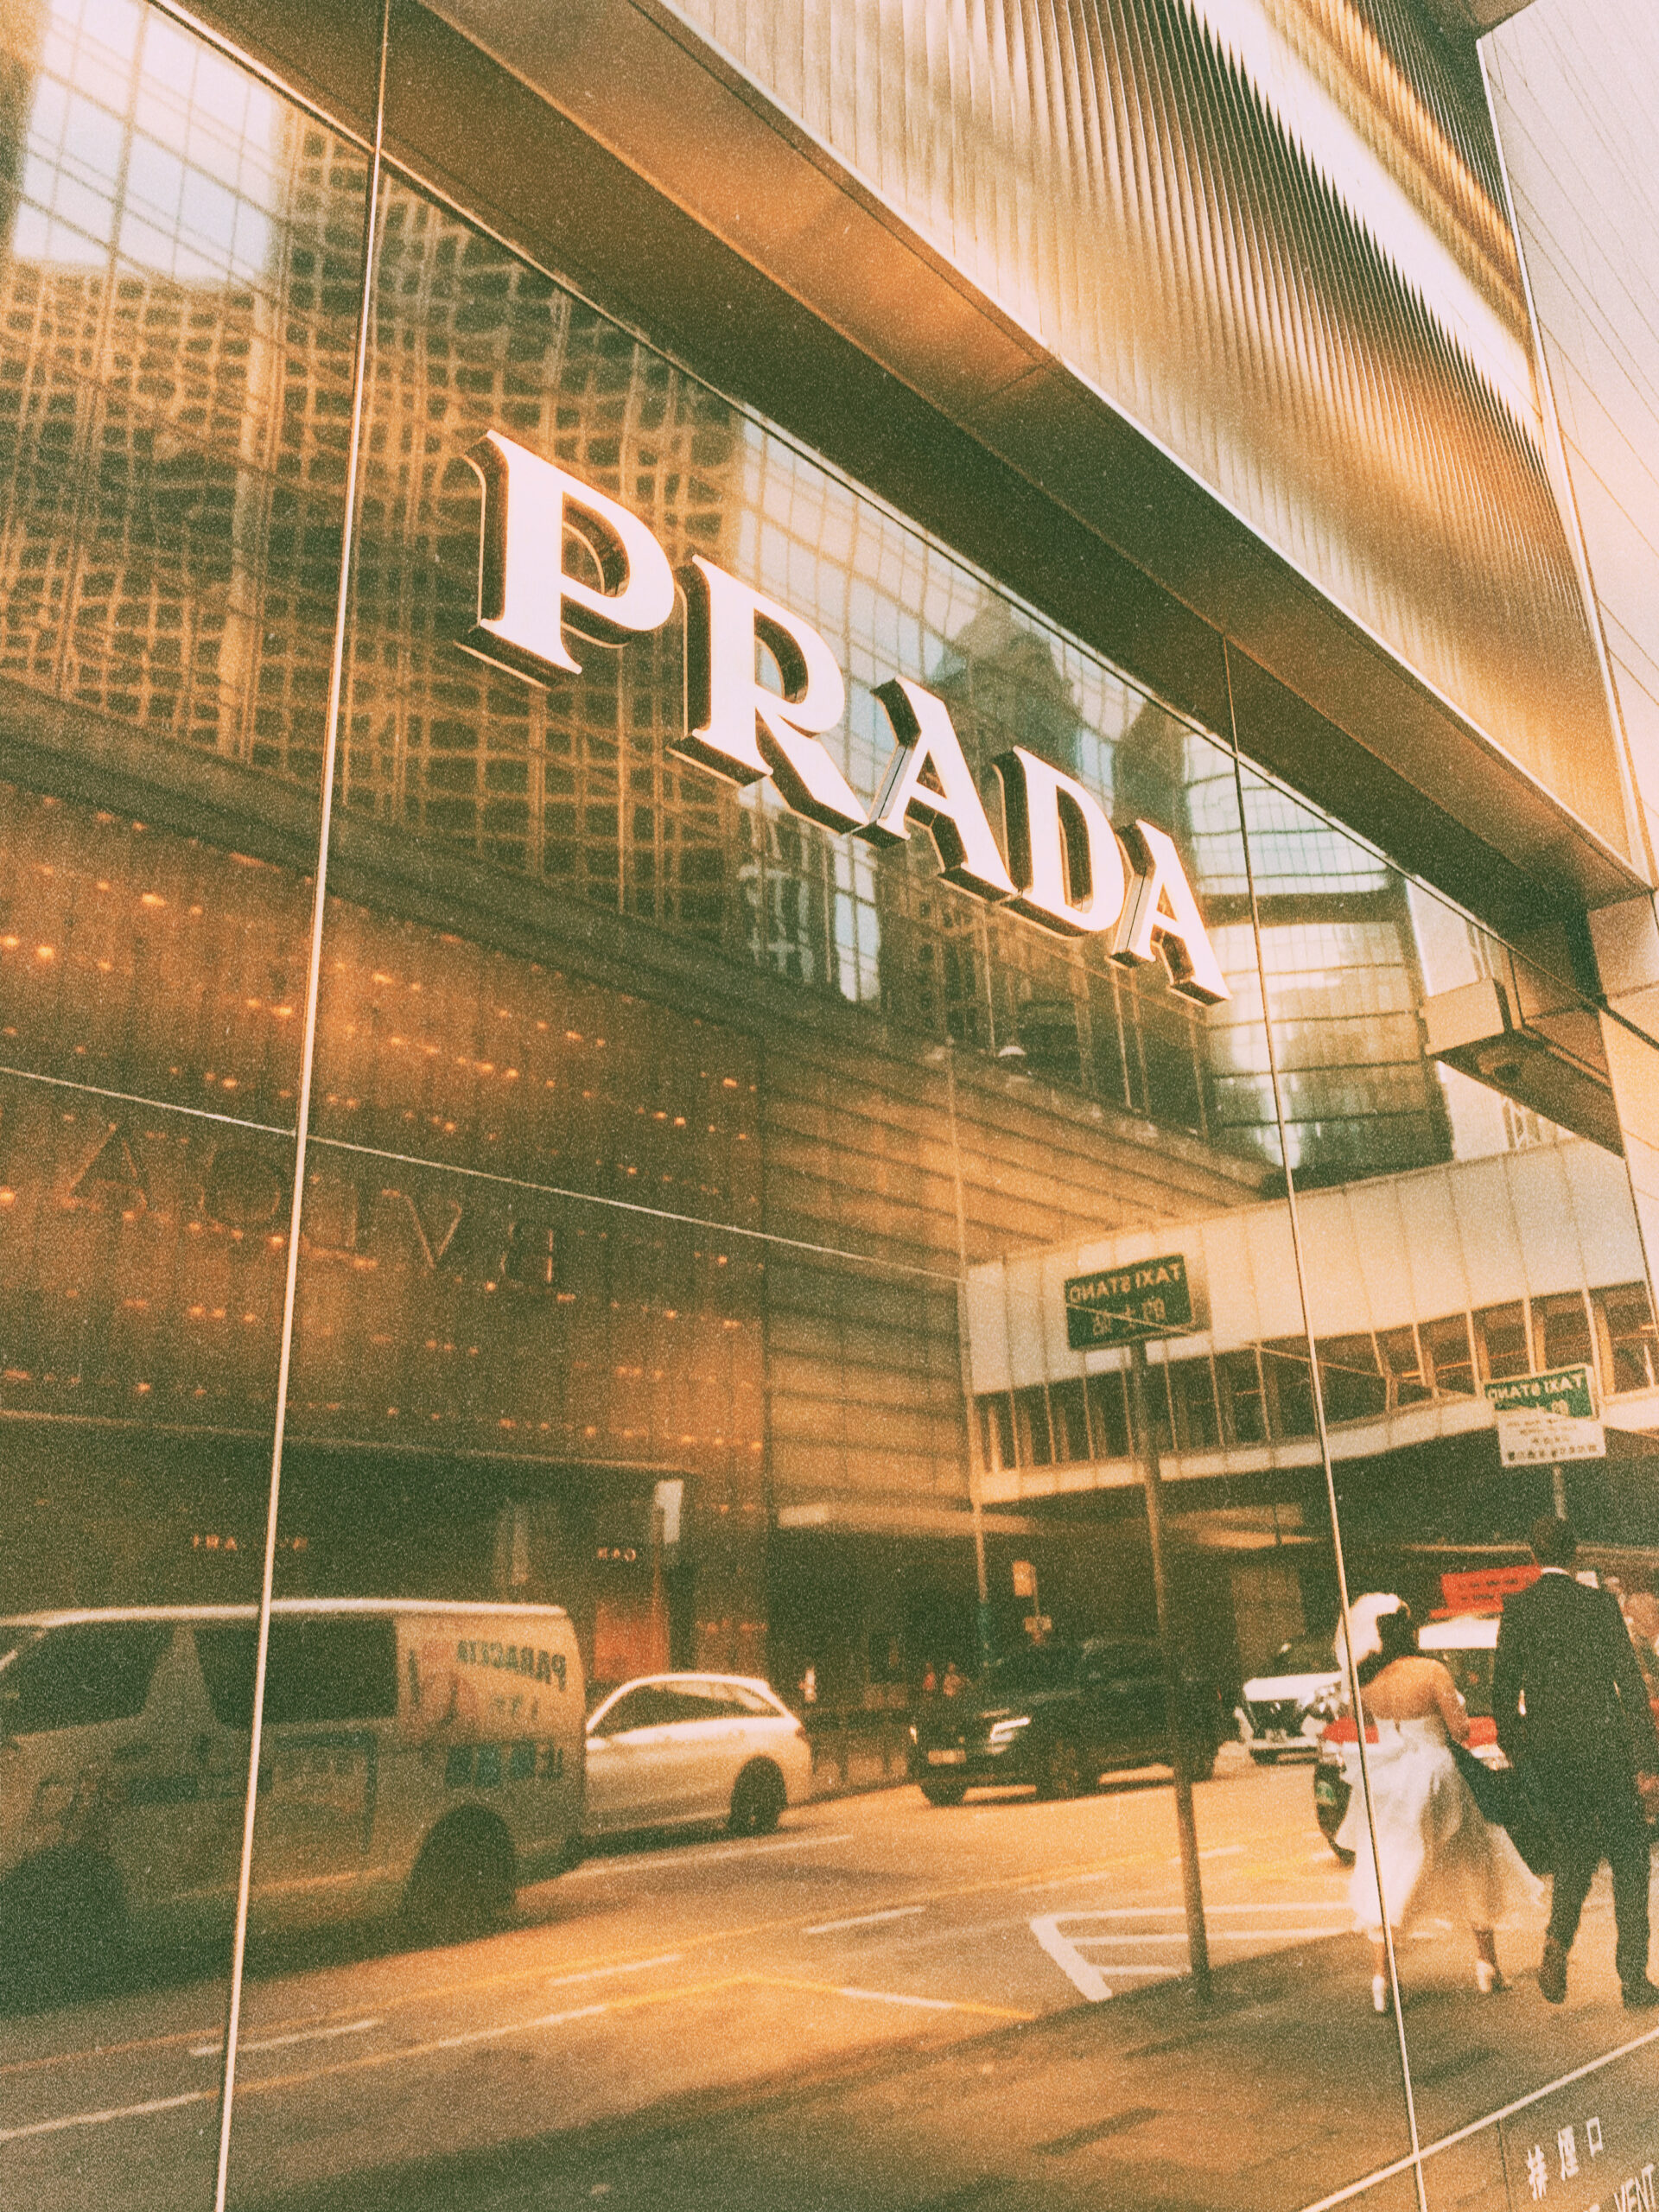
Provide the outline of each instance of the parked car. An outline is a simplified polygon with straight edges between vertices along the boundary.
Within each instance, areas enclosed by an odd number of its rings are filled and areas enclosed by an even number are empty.
[[[1503,1766],[1508,1764],[1498,1746],[1491,1703],[1492,1666],[1500,1616],[1495,1613],[1462,1615],[1424,1624],[1418,1638],[1420,1650],[1446,1664],[1469,1711],[1471,1727],[1468,1749],[1489,1765]],[[1342,1711],[1325,1726],[1319,1739],[1313,1783],[1315,1815],[1321,1831],[1344,1865],[1352,1864],[1353,1853],[1338,1847],[1336,1839],[1358,1780],[1357,1730],[1351,1711]],[[1367,1730],[1367,1742],[1377,1740],[1374,1724]]]
[[[1169,1763],[1171,1757],[1163,1656],[1158,1643],[1145,1639],[1096,1639],[1077,1646],[1032,1646],[995,1660],[957,1696],[928,1699],[912,1727],[907,1770],[931,1805],[957,1804],[973,1785],[1027,1784],[1047,1798],[1071,1797],[1095,1788],[1103,1770]],[[1204,1779],[1212,1771],[1222,1733],[1220,1702],[1214,1688],[1184,1676],[1185,1726],[1192,1777]]]
[[[1271,1665],[1243,1685],[1242,1703],[1235,1711],[1241,1738],[1256,1764],[1275,1763],[1285,1757],[1317,1758],[1321,1732],[1338,1711],[1344,1684],[1330,1638],[1305,1637],[1283,1643]]]
[[[582,1771],[582,1667],[571,1623],[560,1607],[368,1599],[280,1599],[272,1606],[250,1904],[254,1929],[280,1929],[399,1908],[421,1936],[442,1941],[505,1917],[519,1883],[559,1871],[576,1839]],[[249,1764],[257,1633],[257,1609],[246,1605],[49,1612],[0,1620],[0,1977],[12,1986],[66,1987],[107,1966],[124,1946],[222,1936],[235,1914]]]
[[[582,1829],[588,1837],[723,1820],[734,1835],[759,1835],[774,1829],[785,1806],[803,1801],[809,1790],[812,1755],[804,1728],[766,1683],[757,1679],[698,1673],[670,1673],[626,1681],[604,1697],[587,1722],[587,1786]]]

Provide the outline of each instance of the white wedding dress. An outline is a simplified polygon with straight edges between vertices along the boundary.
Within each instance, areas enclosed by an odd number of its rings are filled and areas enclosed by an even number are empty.
[[[1385,1902],[1389,1925],[1399,1934],[1426,1920],[1441,1918],[1475,1929],[1492,1929],[1539,1896],[1539,1890],[1505,1830],[1487,1824],[1451,1756],[1446,1726],[1438,1713],[1399,1720],[1373,1718],[1378,1740],[1366,1746],[1376,1833],[1376,1861],[1359,1779],[1357,1755],[1351,1750],[1346,1763],[1354,1790],[1336,1842],[1356,1853],[1349,1897],[1359,1929],[1380,1939]]]

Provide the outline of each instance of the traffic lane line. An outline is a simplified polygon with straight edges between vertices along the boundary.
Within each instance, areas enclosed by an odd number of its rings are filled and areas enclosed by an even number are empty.
[[[802,1932],[809,1937],[819,1937],[830,1934],[866,1927],[923,1914],[929,1909],[925,1904],[914,1904],[890,1908],[847,1918],[807,1926]]]
[[[853,2001],[1027,2023],[1037,2016],[1026,2012],[968,2000],[935,1999],[908,1993],[893,1993],[756,1973],[745,1973],[591,2004],[358,2055],[319,2067],[283,2074],[242,2076],[237,2085],[238,2100],[404,2063],[523,2034],[533,2034],[587,2020],[616,2017],[648,2008],[751,1988],[777,1988]],[[132,2104],[53,2116],[0,2131],[0,2145],[48,2134],[132,2120],[216,2100],[217,2089],[200,2089]]]
[[[995,2018],[1019,2024],[1028,2024],[1039,2016],[1027,2011],[959,1999],[944,1999],[909,1993],[890,1993],[788,1976],[756,1973],[741,1977],[750,1986],[779,1988],[924,2010],[959,2012],[981,2017]]]
[[[238,2039],[238,2060],[245,2056],[312,2041],[321,2041],[366,2032],[385,2024],[380,2017],[372,2017],[332,2026],[300,2031],[251,2041]],[[188,2055],[194,2059],[222,2059],[224,2050],[223,2037],[192,2047]]]
[[[467,1982],[435,1984],[402,1994],[387,2003],[386,2010],[403,2008],[430,1998],[461,1999],[486,1989],[515,1986],[531,1980],[550,1989],[680,1962],[681,1952],[606,1962],[562,1975],[544,1976],[542,1969],[527,1970],[518,1974],[481,1977]],[[60,2065],[120,2057],[188,2044],[193,2056],[222,2056],[223,2035],[210,2042],[214,2031],[199,2028],[153,2037],[43,2056],[0,2067],[0,2075],[16,2075]],[[270,2024],[270,2032],[258,2043],[242,2037],[238,2053],[340,2031],[333,2024],[358,2008],[346,2006],[330,2013],[295,2016]]]
[[[1163,1868],[1167,1854],[1144,1851],[1091,1859],[1058,1869],[1034,1885],[1012,1874],[912,1893],[907,1901],[922,1907],[1001,1892],[1017,1894],[1081,1880],[1112,1878],[1140,1869]],[[469,1977],[378,1992],[370,2000],[385,2012],[404,2009],[430,1999],[451,2000],[484,1992],[546,1980],[545,1963]],[[0,2075],[79,2063],[205,2040],[213,2030],[198,2028],[158,2037],[46,2054],[0,2066]],[[801,1930],[801,1916],[791,1914],[679,1936],[682,1953]],[[360,1994],[355,2003],[316,2014],[292,2016],[270,2022],[267,2033],[327,2024],[357,2014],[364,2001]],[[539,1942],[550,1932],[543,1927],[505,1930],[490,1943]],[[364,1964],[377,1969],[395,1967],[400,1955],[394,1954],[342,1968],[325,1967],[320,1973],[354,1972]],[[621,1961],[600,1961],[597,1970],[622,1970],[632,1963],[625,1955]],[[824,1842],[853,1840],[838,1834]]]
[[[218,2100],[218,2088],[203,2088],[133,2105],[46,2119],[0,2130],[0,2147],[19,2140],[80,2128],[129,2120]]]
[[[561,1891],[569,1884],[617,1873],[675,1869],[696,1871],[739,1859],[794,1851],[820,1848],[858,1840],[852,1832],[826,1835],[785,1836],[766,1841],[721,1845],[689,1843],[680,1850],[654,1851],[646,1855],[618,1854],[613,1860],[607,1857],[591,1857],[564,1873],[552,1878],[547,1887],[556,1883]]]

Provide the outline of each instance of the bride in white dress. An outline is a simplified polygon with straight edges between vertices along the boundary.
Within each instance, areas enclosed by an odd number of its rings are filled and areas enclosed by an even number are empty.
[[[1402,1605],[1376,1623],[1380,1648],[1360,1661],[1357,1669],[1365,1724],[1376,1726],[1376,1740],[1366,1745],[1376,1847],[1375,1860],[1363,1793],[1357,1785],[1336,1842],[1356,1853],[1349,1897],[1358,1926],[1371,1936],[1374,1955],[1373,2003],[1378,2012],[1388,2009],[1388,1988],[1377,1866],[1389,1924],[1398,1936],[1425,1919],[1445,1918],[1470,1927],[1477,1951],[1476,1980],[1483,1994],[1504,1986],[1497,1966],[1493,1929],[1538,1891],[1505,1830],[1487,1824],[1448,1751],[1448,1740],[1466,1745],[1471,1729],[1463,1700],[1445,1666],[1419,1653],[1409,1610]]]

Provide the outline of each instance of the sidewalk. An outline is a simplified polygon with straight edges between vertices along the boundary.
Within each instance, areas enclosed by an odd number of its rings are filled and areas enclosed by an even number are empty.
[[[511,2145],[485,2158],[424,2161],[351,2182],[351,2212],[550,2212],[601,2200],[641,2212],[1295,2212],[1405,2157],[1408,2143],[1395,2024],[1370,2010],[1368,1966],[1351,1936],[1254,1959],[1216,1975],[1214,2004],[1202,2012],[1184,1981],[955,2042],[937,2028],[792,2080],[777,2079],[638,2112],[606,2126]],[[1584,2212],[1622,2202],[1619,2188],[1659,2155],[1659,2025],[1619,2007],[1604,1888],[1586,1917],[1566,2008],[1544,2005],[1529,1963],[1507,1993],[1478,1999],[1459,1946],[1443,1936],[1405,1945],[1406,2012],[1421,2137],[1424,2147],[1637,2038],[1652,2038],[1628,2056],[1428,2159],[1429,2203],[1465,2212]],[[1408,2212],[1417,2202],[1408,2171],[1354,2198],[1365,2212]],[[1592,2115],[1603,2152],[1569,2183],[1557,2176],[1558,2131],[1570,2125],[1586,2162]],[[268,2212],[321,2212],[337,2200],[314,2192],[259,2201]],[[1549,2159],[1542,2199],[1528,2188],[1529,2153]]]
[[[906,1780],[910,1716],[907,1711],[895,1713],[814,1712],[806,1722],[812,1751],[811,1801],[822,1801],[887,1787]]]

